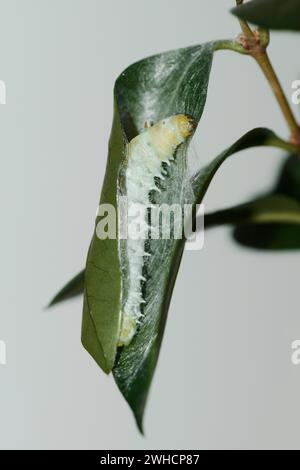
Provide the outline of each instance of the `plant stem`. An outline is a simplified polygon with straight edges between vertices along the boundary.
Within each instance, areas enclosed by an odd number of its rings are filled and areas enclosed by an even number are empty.
[[[291,142],[298,144],[300,144],[300,128],[295,118],[281,85],[272,65],[268,56],[267,52],[265,48],[259,48],[250,52],[250,53],[260,67],[264,74],[271,87],[279,105],[287,123],[291,132]]]
[[[244,52],[253,57],[263,72],[274,94],[287,123],[291,133],[290,138],[290,142],[300,148],[300,127],[294,115],[281,85],[268,56],[267,51],[267,47],[269,43],[269,34],[268,30],[260,29],[252,31],[249,25],[246,21],[239,19],[239,20],[243,34],[237,42],[244,50]],[[217,48],[229,49],[241,52],[238,48],[225,41],[220,41],[219,45],[217,45]],[[236,5],[242,5],[244,0],[236,0]]]
[[[235,52],[237,52],[241,54],[248,54],[248,51],[244,49],[244,47],[239,43],[235,40],[226,39],[222,40],[214,41],[214,49],[215,51],[220,50],[231,50]]]
[[[242,30],[246,38],[253,38],[253,33],[247,22],[241,19],[239,19],[239,22]],[[236,4],[237,6],[243,4],[243,0],[236,0]]]

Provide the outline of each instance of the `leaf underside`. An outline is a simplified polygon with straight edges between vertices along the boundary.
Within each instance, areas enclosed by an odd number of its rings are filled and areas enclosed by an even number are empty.
[[[254,0],[236,7],[232,10],[233,14],[242,19],[263,27],[271,29],[300,31],[300,0]]]

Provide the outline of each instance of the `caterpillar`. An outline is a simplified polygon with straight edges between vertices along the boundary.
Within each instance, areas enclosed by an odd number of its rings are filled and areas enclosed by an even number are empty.
[[[162,165],[169,166],[174,159],[177,148],[190,137],[195,127],[195,121],[190,116],[183,114],[177,114],[166,118],[151,126],[146,126],[143,132],[134,138],[127,144],[126,155],[125,185],[129,211],[131,206],[135,204],[141,208],[143,222],[140,239],[133,239],[129,236],[126,242],[126,255],[127,263],[126,278],[127,289],[126,298],[123,302],[118,346],[126,346],[131,342],[143,317],[143,305],[145,301],[142,294],[142,287],[146,280],[144,273],[144,267],[147,257],[152,255],[145,250],[145,241],[149,227],[147,218],[148,210],[151,205],[150,195],[152,191],[160,191],[158,182],[167,179],[167,174]]]

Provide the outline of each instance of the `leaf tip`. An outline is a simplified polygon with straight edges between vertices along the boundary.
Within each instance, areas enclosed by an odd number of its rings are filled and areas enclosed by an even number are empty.
[[[142,437],[145,437],[145,434],[143,426],[143,422],[138,420],[136,417],[136,423],[139,431]]]
[[[144,409],[141,411],[134,409],[129,402],[128,402],[131,409],[133,413],[135,419],[136,425],[140,433],[144,438],[145,436],[144,425],[143,421],[144,415]]]
[[[59,303],[59,299],[58,301],[57,296],[54,296],[51,300],[44,308],[46,310],[50,309],[52,307],[58,303]]]

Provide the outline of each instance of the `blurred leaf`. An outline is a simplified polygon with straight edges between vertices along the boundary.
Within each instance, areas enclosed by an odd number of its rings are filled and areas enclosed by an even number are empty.
[[[288,195],[286,196],[292,197],[299,201],[300,201],[300,158],[296,155],[292,155],[285,160],[279,173],[278,180],[273,193],[278,193]]]
[[[300,225],[286,224],[284,225],[275,223],[273,224],[253,224],[237,226],[234,231],[234,239],[240,244],[252,248],[266,250],[291,250],[300,248]]]
[[[205,217],[205,224],[206,228],[209,228],[222,225],[241,225],[260,224],[262,225],[277,224],[284,227],[287,223],[294,226],[300,225],[300,205],[299,201],[281,194],[274,194],[264,197],[258,198],[250,202],[246,203],[227,209],[208,214]]]
[[[79,295],[83,293],[84,289],[84,270],[83,270],[78,274],[63,287],[56,295],[51,301],[49,304],[49,307],[53,306],[58,303],[69,299]]]
[[[122,281],[117,239],[109,238],[102,240],[97,237],[95,231],[88,253],[85,271],[85,285],[82,327],[82,344],[95,360],[105,373],[110,373],[115,362],[121,313],[121,295]],[[115,111],[109,146],[107,166],[100,200],[101,204],[109,204],[117,209],[117,187],[121,161],[123,157],[124,138],[118,109],[115,104]],[[97,218],[95,224],[95,230],[99,219]]]
[[[288,30],[300,31],[300,0],[254,0],[236,7],[232,9],[233,14],[240,18],[265,28],[271,29]]]
[[[279,250],[300,249],[300,227],[297,222],[300,216],[300,162],[298,156],[291,156],[285,163],[280,173],[279,180],[274,190],[271,194],[259,199],[260,203],[258,206],[256,201],[250,202],[244,205],[253,211],[252,220],[249,220],[241,218],[238,225],[235,229],[233,234],[236,241],[242,245],[258,249]],[[273,206],[272,211],[273,215],[269,219],[267,224],[261,216],[259,221],[256,220],[259,214],[270,209],[270,201]],[[231,212],[235,211],[238,209],[231,209]]]

